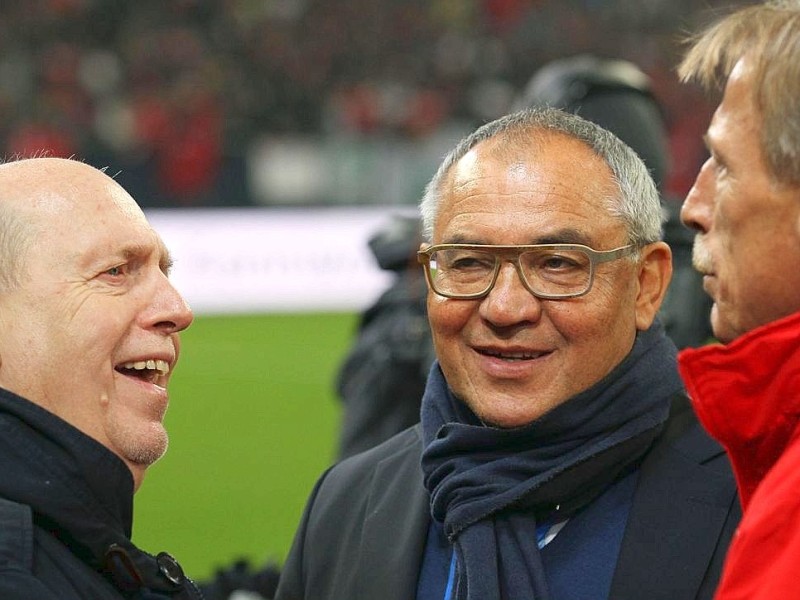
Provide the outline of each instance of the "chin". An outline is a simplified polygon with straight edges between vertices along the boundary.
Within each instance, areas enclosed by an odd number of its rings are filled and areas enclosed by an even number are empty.
[[[714,336],[718,342],[726,344],[734,340],[737,336],[734,332],[729,322],[722,320],[715,304],[712,308],[711,315],[711,326]]]
[[[143,432],[127,431],[126,435],[117,440],[116,446],[120,455],[128,462],[132,464],[147,467],[153,464],[163,457],[168,447],[168,436],[165,429],[160,425]]]
[[[168,438],[165,431],[163,435],[158,439],[152,440],[147,444],[142,444],[139,449],[139,463],[145,465],[151,465],[158,461],[166,454],[168,447]]]
[[[526,426],[541,417],[547,411],[542,409],[528,405],[522,406],[511,400],[509,406],[503,407],[507,410],[498,410],[498,405],[491,406],[492,410],[488,411],[472,409],[484,424],[503,429],[509,429]]]

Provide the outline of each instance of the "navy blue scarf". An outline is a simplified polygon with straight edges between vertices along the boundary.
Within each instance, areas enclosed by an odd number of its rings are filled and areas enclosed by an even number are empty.
[[[434,364],[422,402],[421,417],[425,449],[422,458],[425,485],[430,494],[432,517],[442,525],[455,550],[458,569],[455,596],[460,600],[545,600],[549,597],[536,541],[536,521],[558,515],[560,520],[584,506],[608,487],[615,479],[639,462],[660,432],[668,416],[671,397],[684,389],[677,371],[675,347],[658,322],[647,331],[639,334],[629,355],[604,379],[525,427],[505,429],[484,426],[466,405],[456,399],[448,388],[438,364]]]

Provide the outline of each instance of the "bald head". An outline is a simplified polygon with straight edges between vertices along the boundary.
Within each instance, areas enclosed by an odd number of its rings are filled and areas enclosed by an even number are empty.
[[[130,216],[144,221],[145,217],[137,204],[122,187],[102,171],[77,160],[51,157],[38,157],[0,164],[0,292],[16,287],[25,273],[25,259],[37,237],[44,229],[55,227],[68,227],[71,214],[75,211],[91,210],[92,206],[110,199]]]
[[[78,161],[54,158],[35,158],[0,165],[0,267],[6,287],[0,291],[0,386],[54,414],[113,451],[129,466],[137,488],[146,468],[163,454],[168,444],[163,419],[168,404],[167,383],[178,358],[178,334],[192,322],[191,310],[168,279],[170,257],[162,241],[131,196],[106,173]]]

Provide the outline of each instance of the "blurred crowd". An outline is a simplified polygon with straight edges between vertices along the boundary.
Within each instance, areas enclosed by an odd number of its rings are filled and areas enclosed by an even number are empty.
[[[506,111],[534,71],[554,58],[587,52],[633,60],[651,77],[666,114],[674,159],[666,192],[684,194],[705,152],[699,139],[710,109],[697,91],[676,84],[674,69],[681,36],[714,8],[731,2],[682,0],[218,0],[17,0],[0,4],[0,142],[3,158],[36,154],[75,156],[105,167],[145,206],[209,206],[283,202],[280,194],[255,196],[253,189],[254,153],[266,140],[380,140],[384,143],[419,144],[443,131],[465,131]],[[417,164],[422,183],[430,176],[437,158],[429,167]],[[314,199],[325,202],[324,184]],[[416,196],[398,200],[413,203]]]

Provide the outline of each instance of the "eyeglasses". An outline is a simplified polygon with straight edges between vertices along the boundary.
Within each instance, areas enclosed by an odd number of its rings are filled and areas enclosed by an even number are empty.
[[[422,265],[431,288],[438,295],[455,299],[477,299],[488,295],[496,281],[502,261],[513,262],[521,280],[528,291],[540,299],[563,299],[586,295],[592,287],[596,264],[615,260],[633,254],[637,248],[636,244],[605,251],[598,251],[583,245],[571,244],[515,245],[492,245],[438,244],[418,252],[418,262]]]

